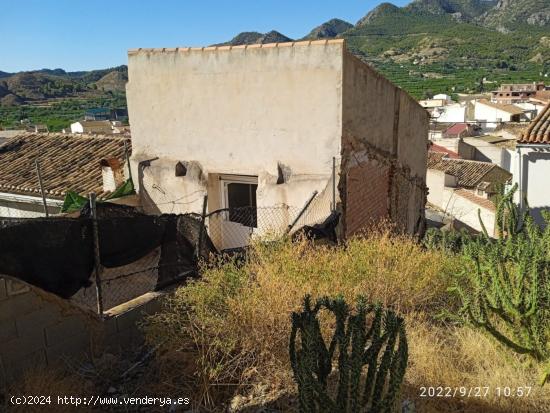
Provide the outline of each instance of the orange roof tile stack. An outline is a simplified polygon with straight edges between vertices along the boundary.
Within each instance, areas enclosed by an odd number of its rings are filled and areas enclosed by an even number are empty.
[[[521,135],[518,140],[518,143],[533,144],[550,144],[550,104],[548,104],[537,116],[529,125],[525,131]]]

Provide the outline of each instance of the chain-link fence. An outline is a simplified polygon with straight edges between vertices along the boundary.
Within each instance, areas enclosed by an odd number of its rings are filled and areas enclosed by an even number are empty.
[[[131,174],[127,167],[131,149],[129,139],[56,135],[49,136],[22,136],[1,147],[0,159],[5,167],[0,176],[0,219],[11,219],[11,236],[17,236],[15,227],[20,224],[30,237],[42,228],[53,228],[57,233],[42,238],[44,244],[32,243],[42,261],[30,256],[24,258],[33,262],[33,276],[24,279],[26,269],[15,276],[32,283],[37,279],[44,281],[34,285],[64,297],[95,312],[104,313],[144,294],[196,276],[199,261],[212,253],[221,253],[245,247],[257,239],[273,240],[307,225],[322,223],[334,208],[336,187],[335,174],[336,157],[326,164],[328,170],[332,165],[332,179],[322,194],[312,193],[303,205],[263,205],[228,208],[193,214],[181,212],[200,210],[205,190],[201,187],[177,197],[148,174],[133,177],[144,187],[155,193],[155,200],[149,199],[155,208],[147,208],[147,190],[140,196],[141,206],[126,216],[93,215],[94,209],[112,208],[102,200],[131,181]],[[73,232],[70,236],[60,227],[62,220],[68,229],[74,219],[84,230],[79,239]],[[80,258],[71,257],[66,246],[71,243],[83,246],[71,251]],[[11,258],[4,255],[0,260],[1,265],[9,267]],[[74,206],[69,215],[62,212],[67,205],[66,201]],[[35,264],[48,269],[48,281]],[[52,251],[55,259],[48,260],[48,251]],[[97,195],[97,201],[91,201],[92,193]],[[117,258],[109,263],[108,254]],[[186,165],[190,171],[195,166]],[[84,204],[89,211],[83,212]],[[149,237],[155,241],[145,242]]]
[[[267,207],[245,207],[220,209],[207,214],[204,221],[207,233],[215,247],[220,251],[234,250],[245,247],[257,238],[266,241],[277,239],[306,225],[312,226],[323,222],[331,212],[331,207],[327,200],[318,198],[315,192],[302,208],[290,206],[283,204]]]
[[[75,272],[80,271],[80,279],[88,281],[81,284],[76,293],[71,293],[70,301],[92,311],[104,314],[114,308],[146,293],[166,288],[167,286],[183,282],[190,277],[198,276],[198,264],[201,259],[208,259],[209,254],[227,252],[245,247],[256,239],[273,240],[307,225],[311,226],[323,222],[331,212],[331,197],[319,196],[315,191],[301,208],[281,204],[274,206],[231,208],[223,209],[208,213],[175,215],[171,214],[145,215],[130,207],[105,203],[97,204],[94,196],[90,197],[90,205],[81,210],[78,217],[69,218],[52,216],[33,219],[10,218],[11,227],[32,223],[33,231],[40,231],[41,225],[48,223],[53,230],[52,237],[59,238],[59,247],[55,248],[56,244],[46,246],[58,257],[52,260],[52,265],[64,260],[63,266],[73,268]],[[77,240],[67,239],[67,234],[61,227],[57,233],[55,222],[69,222],[79,222],[86,232],[76,236],[90,241],[82,245],[86,252],[82,255],[93,262],[93,266],[83,267],[65,252],[62,246]],[[37,253],[47,255],[43,250]]]

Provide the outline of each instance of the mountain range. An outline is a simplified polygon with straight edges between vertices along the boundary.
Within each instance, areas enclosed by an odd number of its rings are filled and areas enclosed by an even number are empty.
[[[319,39],[339,37],[347,39],[349,48],[358,56],[375,67],[397,84],[418,98],[432,91],[469,93],[479,91],[491,83],[544,80],[550,75],[550,0],[415,0],[406,6],[399,7],[389,3],[382,3],[353,24],[335,18],[322,24],[303,37],[295,40]],[[263,43],[264,36],[279,42],[290,40],[286,35],[274,31],[264,34],[256,32],[241,33],[225,44],[234,45],[256,43]]]
[[[127,80],[127,67],[123,65],[113,68],[89,71],[67,72],[62,69],[46,69],[14,73],[0,72],[0,106],[14,106],[22,104],[50,99],[75,97],[86,98],[97,97],[114,93],[124,93]]]
[[[544,80],[550,75],[550,0],[414,0],[406,6],[398,7],[390,3],[382,3],[354,24],[334,18],[316,27],[300,39],[292,39],[275,30],[265,33],[251,31],[238,34],[234,38],[218,45],[236,45],[344,37],[351,51],[375,67],[397,84],[418,98],[430,90],[442,92],[466,92],[479,91],[486,83]],[[53,98],[98,96],[103,94],[124,93],[127,71],[126,65],[114,68],[82,72],[66,72],[60,69],[13,73],[0,72],[0,106],[16,105]]]

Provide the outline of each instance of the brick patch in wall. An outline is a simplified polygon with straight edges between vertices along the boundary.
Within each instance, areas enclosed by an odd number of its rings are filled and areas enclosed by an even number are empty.
[[[370,225],[388,217],[389,166],[380,164],[372,159],[359,165],[348,169],[346,180],[346,196],[345,217],[346,237],[356,234]]]
[[[398,230],[407,231],[409,222],[409,200],[415,196],[413,185],[402,175],[398,173],[396,173],[393,178],[392,209],[391,207],[392,220],[396,223]]]

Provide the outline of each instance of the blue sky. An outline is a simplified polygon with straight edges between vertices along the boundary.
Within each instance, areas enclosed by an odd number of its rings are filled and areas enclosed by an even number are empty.
[[[0,0],[0,70],[10,72],[48,68],[62,68],[69,71],[105,68],[126,63],[126,51],[131,48],[144,47],[203,46],[228,40],[241,31],[256,31],[265,32],[275,29],[292,38],[302,37],[314,27],[334,17],[342,18],[353,24],[382,1],[371,0],[274,0],[238,0],[226,1],[204,0],[200,1],[166,0]],[[409,0],[397,0],[393,4],[404,5]]]

